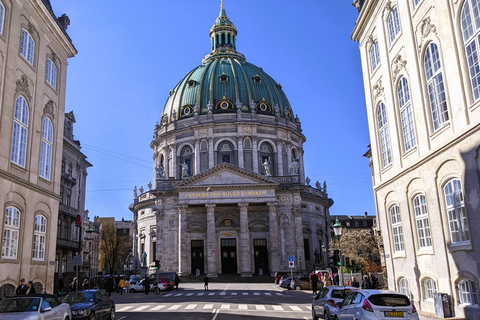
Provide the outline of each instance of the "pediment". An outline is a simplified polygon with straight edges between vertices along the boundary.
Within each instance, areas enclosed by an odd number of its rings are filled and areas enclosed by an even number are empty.
[[[176,185],[175,189],[180,190],[201,188],[232,187],[246,187],[250,188],[254,187],[271,188],[275,188],[280,184],[262,175],[249,171],[228,163],[223,163],[217,166],[192,177]]]

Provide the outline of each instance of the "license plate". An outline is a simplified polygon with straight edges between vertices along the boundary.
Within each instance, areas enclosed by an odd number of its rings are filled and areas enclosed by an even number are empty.
[[[388,312],[384,312],[386,318],[387,317],[404,317],[404,312],[402,311],[386,311]]]

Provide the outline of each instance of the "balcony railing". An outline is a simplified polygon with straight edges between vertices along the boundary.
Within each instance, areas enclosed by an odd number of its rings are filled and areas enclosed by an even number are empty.
[[[62,239],[58,238],[57,239],[57,247],[60,247],[66,249],[75,250],[79,251],[80,249],[80,245],[79,241]]]

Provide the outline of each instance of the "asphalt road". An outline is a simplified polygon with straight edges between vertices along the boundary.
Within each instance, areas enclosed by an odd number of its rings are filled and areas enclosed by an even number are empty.
[[[209,290],[204,290],[203,283],[181,283],[178,291],[163,292],[159,295],[139,293],[127,295],[114,294],[112,297],[116,304],[116,320],[154,319],[174,319],[227,320],[248,319],[261,320],[284,319],[298,319],[302,320],[311,319],[311,302],[314,295],[309,291],[293,291],[285,290],[277,285],[266,283],[253,284],[249,283],[210,283]]]

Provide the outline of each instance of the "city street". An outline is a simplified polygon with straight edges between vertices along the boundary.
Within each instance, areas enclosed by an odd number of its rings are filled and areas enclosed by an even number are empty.
[[[266,283],[254,284],[248,283],[210,283],[208,291],[204,290],[203,283],[181,283],[178,291],[172,291],[164,292],[159,295],[139,293],[122,296],[116,293],[112,296],[116,304],[116,320],[151,319],[195,319],[210,320],[243,319],[247,318],[259,320],[264,319],[311,319],[311,301],[313,297],[310,291],[293,291],[285,290],[277,285]]]

